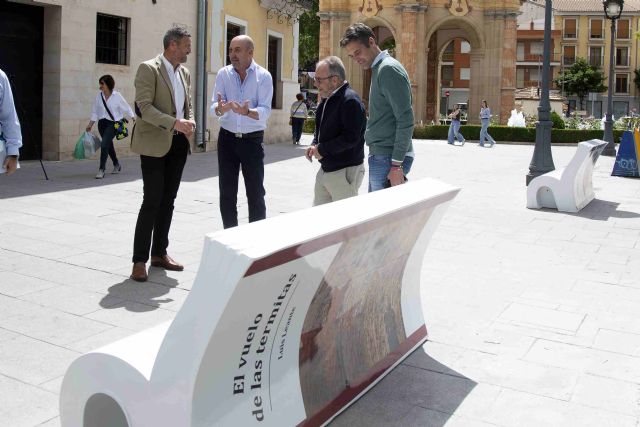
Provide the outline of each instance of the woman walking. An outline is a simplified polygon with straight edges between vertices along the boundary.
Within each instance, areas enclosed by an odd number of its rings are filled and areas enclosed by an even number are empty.
[[[488,128],[491,116],[491,112],[487,104],[486,100],[482,100],[482,108],[481,106],[480,116],[482,127],[481,126],[479,145],[480,147],[484,147],[485,138],[490,144],[490,147],[493,147],[495,145],[495,141],[488,132]]]
[[[90,132],[95,122],[98,121],[98,130],[101,136],[101,148],[99,170],[95,178],[100,179],[104,178],[106,165],[107,155],[112,159],[114,169],[112,173],[119,173],[122,169],[117,158],[114,147],[113,140],[116,135],[115,123],[120,121],[124,118],[125,114],[133,120],[134,116],[133,110],[119,92],[114,90],[115,82],[111,75],[105,75],[99,78],[99,86],[100,92],[96,98],[92,109],[91,118],[86,128],[86,132]]]
[[[460,120],[461,111],[460,106],[456,104],[452,112],[448,116],[451,120],[448,135],[448,144],[454,145],[456,138],[461,144],[459,145],[463,146],[465,142],[465,138],[459,131],[461,125]]]
[[[298,93],[296,96],[297,101],[292,104],[290,114],[292,130],[292,138],[293,144],[299,144],[302,133],[303,126],[307,116],[307,107],[304,101],[304,97],[302,93]]]

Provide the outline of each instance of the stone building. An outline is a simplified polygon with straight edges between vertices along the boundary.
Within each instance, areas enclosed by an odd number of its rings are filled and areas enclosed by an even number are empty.
[[[0,67],[11,77],[23,130],[23,148],[20,156],[25,159],[43,158],[49,160],[69,159],[76,141],[89,121],[92,106],[98,91],[98,78],[105,73],[114,76],[117,89],[131,105],[134,97],[133,80],[139,63],[163,52],[162,38],[166,30],[174,23],[186,26],[193,36],[192,48],[196,49],[196,36],[197,2],[190,0],[155,1],[113,0],[28,0],[17,3],[0,0]],[[116,144],[119,153],[128,154],[129,144],[127,139]],[[191,54],[186,64],[192,71],[195,67],[195,55]]]
[[[396,58],[403,63],[411,79],[414,98],[415,122],[437,120],[440,111],[441,93],[440,65],[444,51],[451,41],[458,38],[466,40],[470,45],[469,86],[469,119],[477,123],[481,99],[486,99],[502,123],[506,123],[514,104],[514,94],[516,82],[516,20],[521,4],[521,0],[420,0],[408,2],[393,0],[320,0],[319,15],[321,20],[320,39],[320,57],[334,54],[342,57],[347,67],[349,80],[366,101],[370,80],[370,74],[351,61],[339,45],[339,41],[347,26],[355,22],[364,22],[376,31],[379,42],[383,42],[389,37],[394,37]]]
[[[298,79],[298,24],[293,17],[309,4],[307,0],[294,4],[284,0],[40,0],[22,0],[18,2],[0,0],[0,66],[11,79],[23,129],[22,159],[62,160],[71,158],[75,143],[86,127],[98,89],[98,78],[110,73],[116,81],[116,88],[133,107],[135,92],[133,83],[138,64],[163,52],[162,38],[166,30],[174,24],[184,25],[192,35],[192,52],[186,64],[192,75],[192,97],[195,109],[204,113],[205,125],[199,124],[200,133],[192,143],[208,142],[207,149],[216,149],[218,120],[208,114],[217,70],[227,63],[227,47],[233,35],[248,34],[255,40],[255,60],[270,71],[274,79],[274,95],[273,110],[265,136],[266,143],[290,140],[289,108],[299,90]],[[197,69],[198,32],[203,30],[204,51],[201,71]],[[115,144],[119,155],[129,155],[129,137]],[[198,27],[198,8],[206,4],[207,13],[202,28]],[[196,96],[199,88],[203,92],[201,97]]]

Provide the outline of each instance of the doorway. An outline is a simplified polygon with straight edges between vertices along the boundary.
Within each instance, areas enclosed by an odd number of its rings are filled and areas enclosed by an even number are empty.
[[[19,153],[22,160],[38,159],[42,157],[43,79],[43,29],[44,9],[40,7],[24,5],[0,0],[0,68],[6,73],[10,80],[16,108],[21,125],[23,141],[23,146]]]

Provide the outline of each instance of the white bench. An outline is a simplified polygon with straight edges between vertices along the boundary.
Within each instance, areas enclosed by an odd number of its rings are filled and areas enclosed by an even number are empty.
[[[566,168],[555,170],[532,179],[527,188],[527,208],[538,209],[543,208],[553,208],[565,212],[578,212],[594,199],[592,180],[593,169],[598,158],[606,145],[605,141],[596,139],[580,142],[572,159]]]
[[[67,427],[277,426],[320,425],[329,422],[427,339],[419,281],[426,247],[446,208],[459,190],[435,180],[427,179],[276,217],[207,235],[197,276],[189,295],[173,320],[81,356],[70,365],[63,380],[60,399],[61,425]]]

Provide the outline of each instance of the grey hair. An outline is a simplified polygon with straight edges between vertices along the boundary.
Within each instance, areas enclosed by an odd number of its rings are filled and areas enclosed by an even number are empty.
[[[175,25],[166,32],[163,38],[163,45],[165,50],[167,49],[172,41],[179,42],[182,38],[187,37],[191,37],[191,35],[185,27]]]
[[[329,73],[329,75],[334,75],[339,77],[341,81],[346,80],[346,74],[345,67],[342,61],[339,57],[335,56],[330,56],[325,58],[324,58],[317,63],[317,66],[323,64],[327,64]]]

